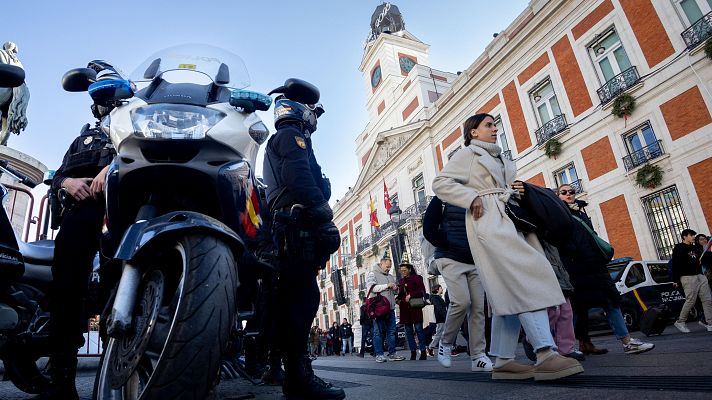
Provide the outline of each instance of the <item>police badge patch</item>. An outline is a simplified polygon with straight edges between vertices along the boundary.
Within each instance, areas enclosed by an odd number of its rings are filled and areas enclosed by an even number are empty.
[[[84,138],[86,139],[82,142],[86,145],[90,144],[92,142],[93,138],[94,137],[88,136],[90,137]]]
[[[304,138],[297,136],[295,136],[295,140],[298,146],[303,149],[306,149],[306,143]]]

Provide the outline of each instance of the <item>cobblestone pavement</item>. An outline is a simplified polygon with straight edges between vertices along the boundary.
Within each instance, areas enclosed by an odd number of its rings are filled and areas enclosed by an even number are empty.
[[[315,371],[319,376],[345,389],[348,399],[409,399],[445,398],[452,399],[467,399],[483,397],[490,399],[564,399],[568,400],[603,399],[667,399],[681,396],[687,399],[712,399],[712,335],[695,323],[689,323],[692,333],[683,335],[673,327],[668,327],[663,336],[646,338],[637,332],[632,336],[656,343],[654,351],[639,355],[625,355],[619,342],[612,336],[594,337],[595,345],[610,348],[607,355],[590,356],[583,363],[586,370],[584,374],[551,383],[490,381],[489,374],[469,372],[470,364],[465,354],[454,358],[453,368],[443,369],[436,360],[377,363],[370,357],[323,357],[314,362]],[[217,388],[218,398],[233,400],[252,394],[258,399],[282,399],[280,387],[254,386],[243,379],[222,381]],[[86,360],[77,381],[81,399],[90,399],[95,371],[91,361]],[[9,382],[0,382],[0,400],[27,400],[33,397],[19,391]]]

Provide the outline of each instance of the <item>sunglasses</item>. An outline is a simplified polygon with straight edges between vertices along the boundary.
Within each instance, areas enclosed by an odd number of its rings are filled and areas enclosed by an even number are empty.
[[[558,193],[561,195],[574,195],[576,192],[573,190],[563,190]]]

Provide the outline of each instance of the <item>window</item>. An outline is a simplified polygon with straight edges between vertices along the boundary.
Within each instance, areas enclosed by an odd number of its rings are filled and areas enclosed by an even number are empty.
[[[706,14],[712,11],[712,0],[676,0],[680,9],[681,9],[687,21],[688,26],[693,24],[702,18]]]
[[[562,114],[559,105],[555,92],[550,79],[548,78],[536,86],[530,93],[530,98],[534,107],[539,126],[542,126],[558,116]]]
[[[366,280],[365,276],[367,275],[363,274],[360,274],[359,277],[359,290],[366,290],[366,284],[365,280]]]
[[[671,279],[668,272],[667,263],[649,263],[648,266],[653,280],[657,283],[666,283],[671,281]]]
[[[577,175],[576,169],[573,163],[569,163],[565,167],[554,172],[554,176],[555,182],[557,188],[563,184],[569,184],[577,193],[581,193],[583,191],[581,186],[580,181]]]
[[[595,42],[589,48],[589,53],[594,63],[595,69],[604,82],[609,81],[622,72],[632,67],[631,63],[616,31],[615,28],[612,28],[606,32]]]
[[[675,185],[644,197],[641,199],[646,217],[653,239],[659,259],[669,259],[672,254],[672,250],[674,246],[679,240],[679,233],[689,226],[682,207],[679,194]]]
[[[414,197],[415,204],[419,205],[423,205],[426,203],[425,188],[423,174],[421,173],[412,180],[412,185]]]
[[[457,147],[450,152],[449,152],[447,156],[447,157],[449,161],[452,157],[461,147],[459,144]]]
[[[341,256],[343,261],[342,265],[344,265],[349,261],[350,255],[349,241],[349,237],[350,236],[346,235],[342,237],[341,244]]]
[[[635,263],[630,269],[625,279],[625,283],[627,287],[633,287],[645,281],[645,274],[643,269],[643,265],[639,263]]]
[[[363,227],[359,225],[359,226],[356,227],[354,231],[356,243],[357,246],[361,243],[362,239],[363,231]]]
[[[330,261],[330,265],[332,269],[338,268],[338,255],[337,253],[333,253],[331,256]]]
[[[322,295],[322,305],[326,305],[328,304],[328,300],[327,295],[328,294],[324,293]]]
[[[505,131],[504,132],[502,121],[500,116],[495,117],[495,126],[497,127],[498,131],[497,143],[502,150],[502,154],[507,157],[511,160],[512,159],[511,155],[511,151],[509,147]]]
[[[661,145],[648,121],[642,125],[623,135],[623,139],[627,150],[628,156],[624,158],[624,163],[628,171],[650,160],[658,157],[663,154]]]

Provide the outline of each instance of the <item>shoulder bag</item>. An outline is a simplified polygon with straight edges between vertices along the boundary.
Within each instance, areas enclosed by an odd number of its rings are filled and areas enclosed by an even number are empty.
[[[366,310],[366,313],[369,319],[375,319],[382,318],[386,316],[390,313],[390,303],[388,299],[379,293],[377,293],[375,297],[371,298],[369,297],[371,292],[376,284],[372,285],[367,294],[364,302]]]

